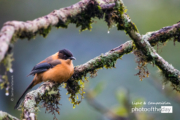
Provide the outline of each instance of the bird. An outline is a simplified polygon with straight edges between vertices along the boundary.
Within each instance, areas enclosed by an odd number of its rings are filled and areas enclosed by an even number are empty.
[[[70,51],[66,49],[61,49],[63,50],[60,50],[56,53],[48,57],[39,63],[35,65],[31,71],[28,76],[33,75],[34,77],[32,81],[28,87],[26,89],[17,102],[14,108],[14,109],[18,109],[22,101],[25,97],[26,94],[36,85],[42,82],[45,82],[49,80],[60,84],[67,81],[74,73],[74,68],[72,60],[76,60],[76,59]]]

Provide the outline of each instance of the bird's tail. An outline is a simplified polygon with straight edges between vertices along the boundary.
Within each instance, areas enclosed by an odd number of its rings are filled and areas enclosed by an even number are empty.
[[[31,89],[34,85],[33,86],[34,82],[34,79],[31,83],[26,89],[17,102],[14,108],[14,109],[18,109],[18,108],[25,97],[25,96],[27,93],[27,91],[28,93],[30,89],[31,91]]]

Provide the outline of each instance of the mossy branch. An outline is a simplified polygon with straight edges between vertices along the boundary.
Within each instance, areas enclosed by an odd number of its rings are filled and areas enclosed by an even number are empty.
[[[178,22],[178,23],[171,26],[168,26],[164,27],[161,29],[160,30],[148,33],[146,35],[148,34],[150,37],[149,36],[148,41],[150,41],[152,47],[153,46],[157,44],[157,42],[159,42],[163,43],[172,38],[174,38],[174,42],[176,41],[180,42],[180,22]]]
[[[146,57],[145,62],[151,62],[151,63],[156,65],[161,71],[165,79],[164,80],[165,83],[170,82],[171,82],[173,87],[178,91],[180,91],[180,71],[176,69],[170,64],[161,57],[155,50],[151,45],[150,43],[155,44],[153,43],[157,43],[157,41],[155,42],[152,40],[158,40],[159,38],[159,41],[164,42],[168,39],[172,38],[177,39],[177,37],[179,41],[180,27],[179,23],[169,27],[166,27],[154,33],[150,32],[145,35],[140,35],[135,25],[127,14],[123,13],[121,16],[123,21],[123,27],[125,31],[130,37],[134,42],[134,43],[138,50],[142,52],[145,57]],[[149,42],[150,41],[152,42]]]
[[[75,67],[75,72],[72,77],[73,78],[69,79],[66,83],[64,83],[69,95],[70,95],[71,103],[74,105],[72,106],[78,105],[81,101],[82,100],[78,101],[75,97],[79,94],[83,97],[84,92],[83,91],[84,89],[82,83],[83,85],[84,81],[83,79],[87,79],[87,74],[89,73],[93,78],[96,74],[96,73],[99,69],[106,68],[115,68],[116,61],[120,58],[125,54],[131,53],[132,51],[136,49],[135,45],[134,45],[133,41],[127,41],[127,42],[107,52],[106,53],[96,57],[85,63],[81,65]],[[26,115],[26,118],[33,116],[35,116],[39,108],[38,107],[39,102],[43,102],[45,107],[50,103],[51,103],[53,96],[50,100],[47,96],[49,93],[53,93],[56,98],[59,98],[59,99],[56,100],[56,104],[60,98],[60,96],[59,92],[58,94],[58,89],[57,89],[59,85],[54,83],[49,82],[45,82],[47,83],[42,84],[38,89],[31,92],[27,94],[22,108],[23,112],[23,117],[24,119]],[[52,90],[55,91],[57,92],[52,92]],[[27,115],[31,115],[32,116],[27,116]]]
[[[124,55],[129,53],[133,50],[133,46],[132,41],[129,41],[111,50],[106,53],[96,57],[81,65],[75,67],[75,71],[71,79],[68,80],[66,84],[65,82],[65,86],[68,92],[68,94],[70,94],[71,103],[72,103],[74,107],[80,103],[81,101],[82,100],[78,101],[76,98],[79,93],[82,97],[80,98],[83,98],[84,90],[84,81],[88,79],[87,75],[89,72],[90,76],[90,77],[94,77],[97,75],[97,71],[100,69],[105,68],[115,68],[116,61]]]
[[[27,22],[19,21],[10,21],[5,23],[2,28],[0,32],[0,62],[3,59],[7,51],[11,41],[12,41],[17,38],[22,38],[20,39],[26,38],[30,39],[35,37],[38,33],[39,34],[45,37],[50,31],[52,26],[54,26],[58,28],[62,27],[63,28],[67,28],[68,24],[71,23],[75,23],[77,27],[81,26],[81,31],[88,29],[91,29],[91,23],[94,22],[90,19],[95,17],[102,18],[103,18],[104,9],[106,10],[113,9],[116,0],[83,0],[71,6],[57,10],[55,10],[49,14],[45,16],[36,19],[32,21],[25,21]]]
[[[58,87],[59,87],[59,84],[52,82],[48,82],[50,81],[43,83],[40,87],[35,90],[32,91],[27,94],[23,103],[21,106],[22,112],[22,119],[26,119],[27,120],[31,119],[32,120],[36,120],[36,115],[39,109],[38,103],[43,102],[43,107],[45,107],[48,112],[53,114],[54,116],[54,120],[56,117],[55,112],[58,112],[59,115],[59,107],[58,107],[60,99],[60,95]]]
[[[78,103],[75,99],[76,95],[81,91],[79,90],[83,90],[82,86],[78,85],[80,84],[77,82],[82,82],[83,77],[84,77],[89,73],[93,75],[94,75],[97,70],[104,67],[108,68],[112,68],[115,67],[115,64],[118,58],[119,58],[124,54],[126,54],[132,51],[133,47],[132,46],[132,41],[129,41],[113,49],[108,52],[97,57],[91,60],[86,63],[75,67],[75,72],[71,79],[69,79],[67,83],[65,83],[69,94],[71,95],[70,97],[72,101],[73,105],[77,105]],[[26,119],[28,118],[35,117],[37,112],[38,112],[38,104],[43,101],[45,109],[49,109],[48,104],[49,106],[49,103],[55,104],[58,105],[59,103],[60,98],[59,89],[58,91],[59,84],[54,83],[50,82],[46,82],[43,84],[37,89],[28,93],[26,96],[24,101],[21,107],[22,107],[23,116],[21,117]],[[58,112],[59,109],[58,108],[55,110],[51,110]],[[54,115],[56,114],[52,112]],[[72,84],[69,83],[73,82],[72,83]],[[78,84],[74,84],[77,83],[78,83]]]
[[[0,120],[19,120],[19,119],[5,112],[1,111],[0,112]]]

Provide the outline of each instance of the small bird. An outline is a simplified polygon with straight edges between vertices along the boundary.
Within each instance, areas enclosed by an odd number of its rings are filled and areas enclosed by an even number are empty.
[[[42,82],[49,81],[47,80],[53,81],[57,83],[62,83],[67,81],[74,73],[74,68],[72,60],[74,60],[76,59],[70,51],[66,49],[61,49],[63,50],[58,50],[60,51],[56,53],[42,61],[33,67],[33,68],[28,76],[31,75],[35,76],[34,77],[33,81],[31,83],[27,88],[19,99],[14,108],[15,109],[17,109],[21,103],[28,91],[33,87],[38,84]]]

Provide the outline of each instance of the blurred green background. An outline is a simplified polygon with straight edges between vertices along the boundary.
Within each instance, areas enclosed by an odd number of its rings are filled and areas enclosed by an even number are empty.
[[[115,27],[111,29],[109,34],[107,33],[108,29],[106,23],[102,20],[95,19],[96,23],[93,24],[92,31],[86,31],[79,33],[80,28],[76,28],[74,24],[70,24],[67,29],[59,29],[53,28],[46,38],[38,36],[34,39],[29,41],[25,39],[23,40],[19,40],[15,43],[14,52],[13,73],[9,75],[9,81],[11,81],[11,76],[13,76],[14,86],[13,84],[14,101],[11,101],[11,94],[7,97],[4,90],[0,90],[0,110],[7,112],[19,118],[20,114],[20,111],[14,110],[15,103],[25,89],[30,83],[33,77],[26,77],[35,64],[37,63],[61,49],[66,48],[72,51],[77,60],[74,61],[74,65],[80,65],[97,56],[108,51],[113,48],[116,47],[130,39],[123,31],[118,31]],[[98,72],[98,76],[92,79],[90,78],[88,83],[85,85],[87,91],[94,88],[99,82],[105,84],[105,88],[102,91],[95,99],[103,106],[111,109],[119,104],[118,99],[116,99],[117,90],[122,88],[128,90],[132,100],[130,102],[137,98],[143,98],[145,102],[151,101],[152,102],[159,102],[163,101],[170,102],[173,107],[173,113],[169,114],[164,114],[156,112],[154,113],[146,113],[151,116],[156,120],[178,120],[180,117],[179,110],[180,112],[180,101],[173,101],[180,93],[172,92],[171,90],[169,95],[164,95],[164,90],[161,89],[163,83],[160,83],[160,89],[151,84],[153,80],[161,81],[161,77],[158,73],[157,68],[149,65],[148,66],[150,77],[140,81],[138,76],[133,76],[139,71],[135,69],[137,65],[135,62],[135,58],[133,54],[123,55],[122,60],[118,60],[115,69],[103,69]],[[128,9],[127,13],[136,25],[141,34],[148,32],[157,30],[163,27],[172,25],[180,21],[180,0],[124,0],[125,5]],[[56,9],[69,6],[79,1],[77,0],[33,0],[0,0],[0,26],[1,28],[6,21],[17,20],[22,21],[31,20],[45,15]],[[88,104],[85,98],[82,103],[74,109],[68,100],[65,89],[60,88],[61,98],[60,115],[57,115],[57,118],[63,120],[101,120],[107,119],[98,111]],[[180,63],[179,65],[180,57],[179,53],[180,45],[178,42],[174,47],[173,41],[169,41],[163,48],[159,49],[159,54],[166,60],[180,70]],[[38,119],[45,119],[49,120],[54,117],[50,114],[45,114],[45,109],[41,109],[38,115]],[[39,85],[38,85],[32,89],[36,89]],[[165,89],[169,89],[169,87],[165,87]],[[1,75],[3,72],[1,68]]]

